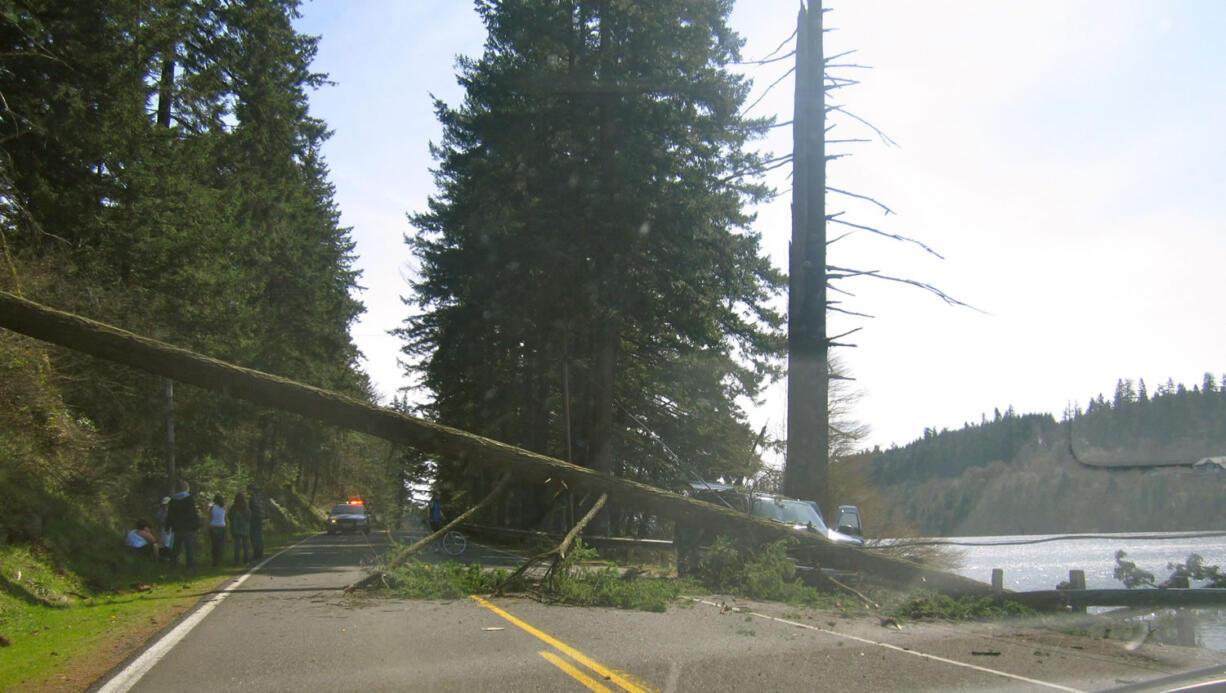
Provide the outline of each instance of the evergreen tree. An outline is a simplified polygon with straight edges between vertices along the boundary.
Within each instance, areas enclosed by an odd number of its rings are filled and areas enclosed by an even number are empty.
[[[657,481],[681,474],[658,450],[660,439],[703,473],[742,475],[750,470],[753,438],[737,398],[754,395],[780,352],[779,317],[768,305],[782,279],[762,255],[743,205],[761,198],[767,190],[747,180],[762,164],[744,145],[768,125],[738,115],[749,84],[724,69],[737,58],[741,41],[725,24],[732,3],[722,0],[635,2],[522,0],[476,3],[490,35],[480,59],[460,59],[460,81],[467,93],[462,106],[435,105],[445,134],[436,151],[438,193],[413,221],[420,233],[409,240],[422,263],[415,296],[422,312],[405,323],[406,353],[422,356],[423,383],[435,395],[430,409],[440,420],[605,471]]]
[[[1132,379],[1119,379],[1116,385],[1113,402],[1113,406],[1118,408],[1124,405],[1133,403],[1136,399],[1136,394]]]
[[[96,0],[81,2],[0,2],[0,91],[10,108],[0,110],[0,221],[10,262],[3,284],[38,300],[230,360],[358,395],[367,391],[347,329],[361,307],[349,294],[356,282],[347,230],[341,227],[319,148],[327,134],[325,126],[308,115],[306,93],[324,80],[309,69],[316,41],[292,30],[297,0]],[[175,391],[179,460],[216,459],[295,463],[327,460],[334,435],[281,415],[254,416],[250,406],[187,388]],[[54,359],[68,401],[110,437],[124,460],[161,457],[164,405],[160,380],[63,352]]]

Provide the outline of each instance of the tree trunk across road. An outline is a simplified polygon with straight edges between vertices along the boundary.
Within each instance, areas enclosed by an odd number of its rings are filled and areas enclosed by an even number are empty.
[[[582,467],[331,392],[197,354],[76,315],[61,312],[0,291],[0,327],[169,378],[319,420],[325,423],[363,432],[408,445],[422,452],[511,475],[532,484],[561,483],[573,491],[608,494],[612,503],[721,531],[750,532],[762,537],[788,537],[806,546],[824,566],[861,571],[868,577],[906,588],[920,587],[953,595],[990,595],[989,584],[845,546],[833,544],[811,532],[799,532],[778,524],[637,482]]]

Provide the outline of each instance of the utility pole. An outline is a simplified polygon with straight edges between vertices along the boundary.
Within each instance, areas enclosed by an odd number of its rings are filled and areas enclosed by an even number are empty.
[[[787,450],[783,482],[785,495],[816,501],[829,513],[828,490],[829,419],[828,341],[826,331],[826,263],[824,50],[821,0],[809,0],[807,8],[802,4],[798,18],[796,61],[796,80],[793,125],[793,174],[792,235],[789,263],[788,389]]]
[[[164,378],[164,385],[166,416],[166,460],[168,492],[173,494],[175,490],[176,480],[175,454],[174,405],[173,382],[172,378]]]

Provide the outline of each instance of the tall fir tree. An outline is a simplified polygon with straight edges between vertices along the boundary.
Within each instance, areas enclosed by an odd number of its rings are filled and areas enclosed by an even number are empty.
[[[746,146],[770,124],[739,114],[750,84],[725,68],[738,57],[741,40],[725,23],[732,3],[724,0],[633,2],[626,0],[491,0],[476,3],[489,33],[483,56],[458,62],[466,98],[460,107],[435,104],[445,137],[435,149],[437,193],[413,220],[420,233],[408,239],[422,264],[413,299],[421,310],[402,329],[408,354],[420,358],[424,386],[433,394],[432,411],[440,420],[609,472],[657,482],[692,473],[737,476],[754,470],[753,436],[740,402],[756,395],[781,353],[780,317],[770,304],[783,280],[761,252],[745,207],[768,192],[753,180],[763,161]],[[662,442],[682,456],[691,470],[681,470],[662,450]]]
[[[317,41],[292,29],[297,0],[94,0],[78,3],[0,1],[0,90],[10,107],[0,112],[0,215],[9,267],[3,288],[22,289],[29,297],[226,359],[361,396],[368,391],[347,329],[362,307],[350,294],[357,280],[348,230],[341,227],[320,149],[328,130],[307,112],[307,93],[324,79],[309,69]],[[177,442],[181,461],[210,458],[275,464],[328,463],[328,435],[291,417],[269,414],[257,420],[248,405],[186,388],[176,391]],[[164,413],[159,380],[63,352],[54,361],[69,402],[112,437],[124,460],[160,458]]]

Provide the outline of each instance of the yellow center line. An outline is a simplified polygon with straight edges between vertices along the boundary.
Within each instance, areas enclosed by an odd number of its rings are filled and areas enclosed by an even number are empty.
[[[653,693],[652,691],[628,680],[625,676],[600,664],[576,649],[558,640],[521,620],[477,595],[471,595],[472,599],[514,625],[566,655],[602,677],[607,681],[611,681],[629,693]]]
[[[606,687],[555,654],[548,651],[540,651],[539,654],[548,661],[575,679],[590,690],[599,693],[613,693],[612,689]]]

